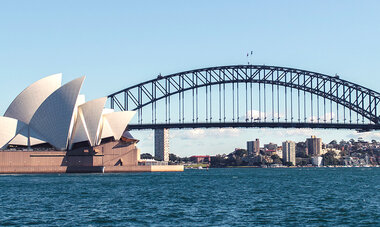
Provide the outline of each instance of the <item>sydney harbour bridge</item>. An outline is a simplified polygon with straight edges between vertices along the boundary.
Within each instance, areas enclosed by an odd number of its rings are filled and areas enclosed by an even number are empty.
[[[164,76],[160,75],[153,79],[124,89],[108,96],[110,107],[116,110],[137,110],[136,120],[129,125],[129,130],[136,129],[193,128],[230,127],[308,128],[353,129],[359,131],[367,131],[380,129],[379,109],[380,93],[357,84],[345,80],[336,75],[331,76],[315,72],[292,68],[261,65],[232,65],[197,69]]]

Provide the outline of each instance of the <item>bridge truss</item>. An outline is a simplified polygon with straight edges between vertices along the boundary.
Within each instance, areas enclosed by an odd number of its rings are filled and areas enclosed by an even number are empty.
[[[159,77],[130,87],[112,94],[108,96],[111,108],[122,110],[137,110],[137,122],[130,124],[129,129],[185,128],[210,127],[247,127],[300,128],[337,128],[353,129],[364,131],[380,129],[379,112],[380,93],[354,83],[341,79],[337,76],[330,76],[314,72],[291,68],[260,65],[234,65],[197,69]]]

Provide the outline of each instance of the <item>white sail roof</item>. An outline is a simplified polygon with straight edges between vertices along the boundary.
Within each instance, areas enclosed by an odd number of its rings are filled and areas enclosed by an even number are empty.
[[[25,128],[28,126],[24,123],[15,119],[7,117],[0,117],[0,148],[4,148],[4,146],[8,144],[17,134]]]
[[[64,85],[51,94],[40,106],[35,113],[30,122],[30,126],[36,130],[40,134],[53,146],[58,149],[63,150],[67,148],[69,133],[75,107],[81,87],[85,78],[86,77],[80,77]]]
[[[28,124],[32,118],[35,112],[48,96],[50,95],[61,86],[62,74],[56,74],[49,76],[37,81],[22,91],[13,101],[5,112],[4,116],[16,119],[25,123]]]
[[[69,133],[70,142],[71,146],[73,144],[74,134],[76,130],[75,129],[75,124],[76,126],[79,122],[79,118],[78,109],[79,105],[81,105],[85,103],[85,95],[80,94],[77,99],[74,110],[73,116],[70,124]],[[84,136],[80,136],[80,138],[87,138],[87,134],[85,132]],[[83,134],[83,130],[79,130],[79,133]],[[87,139],[83,140],[84,142]],[[82,140],[80,141],[77,142],[82,142]],[[84,126],[84,122],[82,125]],[[77,136],[78,138],[78,135]]]
[[[72,144],[89,140],[88,132],[87,131],[85,125],[83,114],[79,112],[75,123],[72,135],[71,141],[70,143]]]
[[[111,128],[107,121],[105,119],[105,115],[111,113],[115,112],[114,111],[113,109],[105,108],[104,107],[102,114],[101,126],[100,134],[100,138],[98,138],[98,144],[102,141],[100,140],[105,138],[112,137],[113,137],[113,133]]]
[[[101,139],[112,137],[113,137],[114,134],[111,127],[105,117],[104,115],[102,118],[102,126],[101,135]],[[99,142],[101,141],[100,139]]]
[[[135,111],[123,111],[119,112],[116,112],[105,114],[104,113],[103,122],[102,138],[110,137],[107,135],[111,134],[116,140],[120,139],[128,124],[132,118],[135,114]]]
[[[79,106],[79,113],[82,114],[84,119],[86,128],[88,133],[89,141],[92,147],[93,146],[98,145],[97,143],[101,122],[103,109],[105,104],[107,100],[107,96],[102,98],[97,99],[84,103],[83,105]]]
[[[64,150],[68,148],[68,144],[72,144],[80,142],[89,141],[90,146],[95,146],[99,144],[103,138],[114,137],[117,141],[121,138],[128,124],[135,113],[134,111],[115,112],[111,109],[103,109],[108,98],[105,97],[86,102],[84,96],[79,94],[82,85],[85,77],[78,78],[60,87],[62,76],[61,74],[56,74],[44,78],[34,83],[21,92],[11,104],[8,108],[4,117],[0,117],[0,148],[5,148],[10,145],[32,146],[44,143],[48,143],[60,150]],[[130,139],[131,134],[124,138]]]
[[[32,146],[40,144],[46,143],[46,142],[36,131],[29,127],[25,127],[7,144],[12,145],[17,145],[28,146],[28,137],[29,137],[30,143],[29,145]]]
[[[76,105],[79,106],[85,103],[85,95],[82,94],[78,95],[78,96]]]

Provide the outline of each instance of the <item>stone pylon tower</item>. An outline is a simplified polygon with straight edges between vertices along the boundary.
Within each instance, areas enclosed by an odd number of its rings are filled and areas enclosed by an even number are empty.
[[[169,161],[169,129],[155,129],[154,134],[155,156],[156,159],[160,161]]]

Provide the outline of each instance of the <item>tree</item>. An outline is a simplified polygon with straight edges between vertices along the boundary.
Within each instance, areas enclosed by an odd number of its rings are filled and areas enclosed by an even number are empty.
[[[339,153],[341,157],[342,155],[342,157],[348,155],[348,151],[346,150],[344,150]]]
[[[293,166],[295,165],[291,162],[285,162],[284,165],[287,166]]]
[[[247,155],[248,153],[246,149],[238,149],[233,152],[235,156],[239,157],[243,157]]]
[[[337,148],[338,146],[338,144],[336,140],[332,140],[329,144],[329,147]]]
[[[308,163],[309,162],[303,159],[301,159],[297,164],[297,165],[302,166],[306,166]]]
[[[277,154],[275,154],[271,156],[272,159],[274,164],[282,164],[282,162],[280,158]]]
[[[181,161],[185,163],[190,162],[190,158],[188,157],[184,157],[180,159],[182,160]]]
[[[140,159],[153,159],[154,158],[151,154],[147,153],[144,153],[140,155]]]
[[[215,168],[221,167],[225,167],[226,165],[225,158],[221,155],[215,155],[217,156],[213,156],[212,155],[211,160],[210,166],[213,167],[217,167]]]
[[[296,144],[296,152],[306,152],[306,142],[299,142],[297,143]]]
[[[180,162],[181,160],[182,159],[174,154],[170,153],[169,156],[169,161],[174,162]]]
[[[344,146],[348,143],[346,141],[342,140],[339,142],[339,143],[340,146]]]
[[[305,158],[310,158],[310,155],[306,154],[306,151],[297,151],[296,153],[296,157]]]
[[[340,164],[339,160],[335,158],[335,152],[331,151],[327,152],[326,154],[322,155],[323,159],[324,166],[325,165],[338,165]]]
[[[235,166],[241,166],[243,163],[243,161],[241,157],[237,156],[235,159],[235,164],[234,162]]]
[[[352,146],[355,142],[355,140],[354,139],[350,139],[349,141],[351,144]]]

